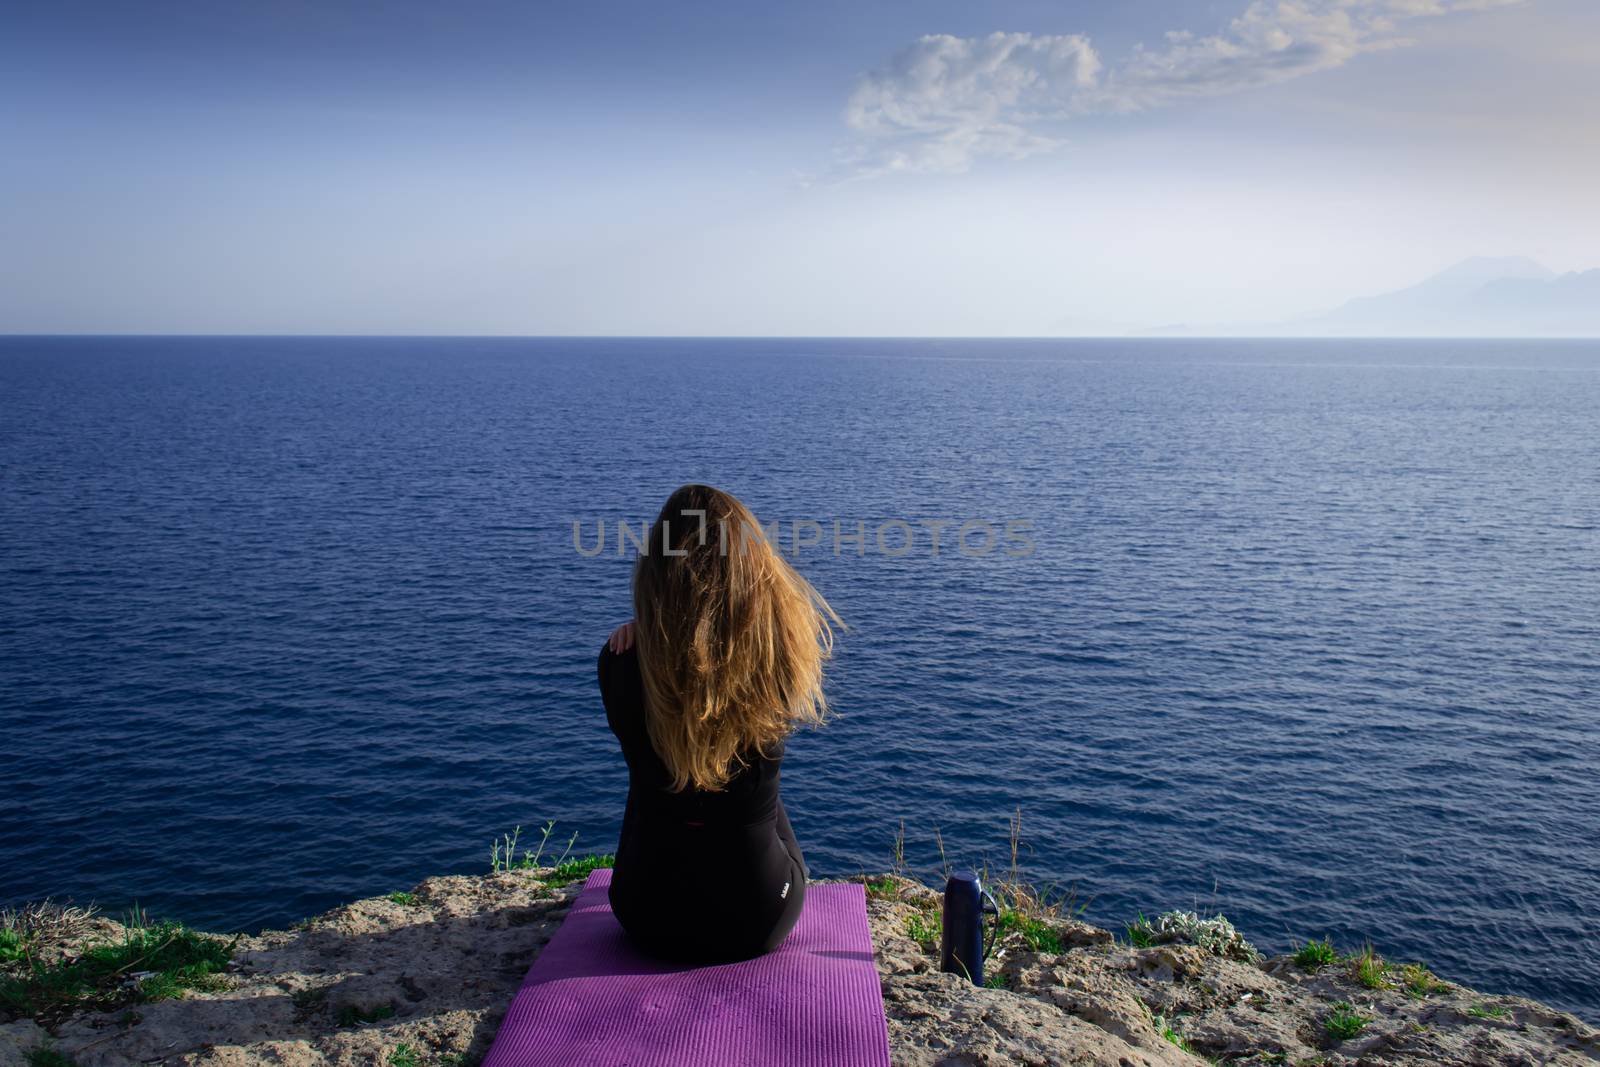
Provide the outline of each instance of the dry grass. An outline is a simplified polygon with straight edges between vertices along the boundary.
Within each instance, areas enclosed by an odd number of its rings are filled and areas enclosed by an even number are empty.
[[[1003,874],[993,873],[985,859],[980,872],[981,878],[1001,908],[1031,919],[1048,920],[1076,919],[1087,907],[1088,901],[1078,902],[1075,886],[1069,887],[1057,897],[1053,895],[1060,887],[1048,888],[1043,892],[1023,877],[1020,856],[1023,848],[1021,834],[1022,817],[1019,806],[1008,820],[1009,866]]]
[[[1078,901],[1075,887],[1062,892],[1053,887],[1040,889],[1024,877],[1022,861],[1026,847],[1022,841],[1022,812],[1018,807],[1008,819],[1008,864],[1003,871],[993,870],[986,858],[976,867],[982,883],[1004,912],[1014,913],[1013,917],[1047,922],[1074,919],[1082,913],[1088,903]],[[890,874],[915,882],[919,881],[905,872],[906,823],[902,817],[892,843]],[[901,890],[888,876],[870,877],[864,871],[857,877],[866,884],[868,895],[874,899],[889,900],[901,899]],[[941,828],[935,826],[933,836],[938,853],[941,878],[947,881],[955,867],[947,854]],[[942,883],[928,888],[943,893]]]
[[[83,907],[58,904],[51,899],[0,910],[0,929],[15,936],[21,943],[57,943],[71,940],[82,935],[99,911],[93,906]]]

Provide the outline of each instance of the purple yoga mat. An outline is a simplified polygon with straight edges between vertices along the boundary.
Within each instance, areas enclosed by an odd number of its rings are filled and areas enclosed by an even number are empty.
[[[889,1067],[887,1031],[866,912],[864,886],[854,883],[808,885],[800,919],[780,948],[751,961],[691,967],[654,960],[633,948],[609,907],[611,869],[593,870],[578,900],[532,967],[514,999],[482,1067],[769,1067]]]

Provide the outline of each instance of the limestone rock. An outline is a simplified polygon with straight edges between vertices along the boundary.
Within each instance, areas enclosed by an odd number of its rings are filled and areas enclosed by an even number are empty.
[[[1206,1057],[1234,1064],[1326,1064],[1330,1067],[1539,1065],[1600,1066],[1600,1032],[1572,1016],[1518,997],[1485,996],[1444,981],[1408,993],[1400,981],[1367,989],[1340,963],[1309,974],[1282,957],[1250,963],[1177,941],[1137,949],[1079,921],[1063,920],[1046,924],[1062,951],[1040,951],[1016,930],[1002,938],[985,965],[994,989],[939,971],[936,953],[941,899],[936,891],[905,878],[875,877],[867,906],[895,1067],[1104,1064],[1110,1067],[1196,1067]],[[549,889],[530,870],[488,875],[432,878],[418,886],[409,905],[378,897],[345,905],[289,931],[272,931],[240,939],[226,989],[109,1012],[81,1013],[46,1031],[31,1020],[0,1020],[0,1067],[25,1067],[28,1050],[50,1046],[83,1067],[162,1063],[195,1067],[371,1067],[407,1045],[423,1063],[473,1064],[487,1048],[520,980],[563,920],[582,883]],[[1328,1036],[1328,1014],[1342,1002],[1366,1021],[1359,1032],[1341,1041]],[[101,919],[81,936],[118,936],[121,929]]]

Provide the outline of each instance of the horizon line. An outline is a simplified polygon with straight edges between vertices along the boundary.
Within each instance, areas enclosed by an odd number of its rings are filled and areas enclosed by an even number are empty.
[[[121,332],[0,331],[0,339],[305,339],[442,340],[664,340],[719,341],[812,340],[851,341],[861,340],[1086,341],[1174,342],[1200,340],[1279,341],[1600,341],[1600,334],[1345,334],[1039,334],[1017,335],[989,334],[743,334],[453,333],[370,333],[348,332],[325,333],[223,332]]]

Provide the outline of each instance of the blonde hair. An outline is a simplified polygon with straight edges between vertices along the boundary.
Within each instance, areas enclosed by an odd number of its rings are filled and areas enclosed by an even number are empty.
[[[719,792],[735,774],[732,765],[746,766],[743,751],[751,748],[765,757],[771,746],[803,723],[823,724],[829,710],[823,691],[823,663],[832,656],[832,622],[847,628],[820,594],[778,554],[752,513],[732,495],[705,485],[687,484],[674,492],[663,507],[636,562],[632,580],[638,660],[645,691],[646,723],[651,742],[671,776],[670,791],[679,793],[690,786]]]

